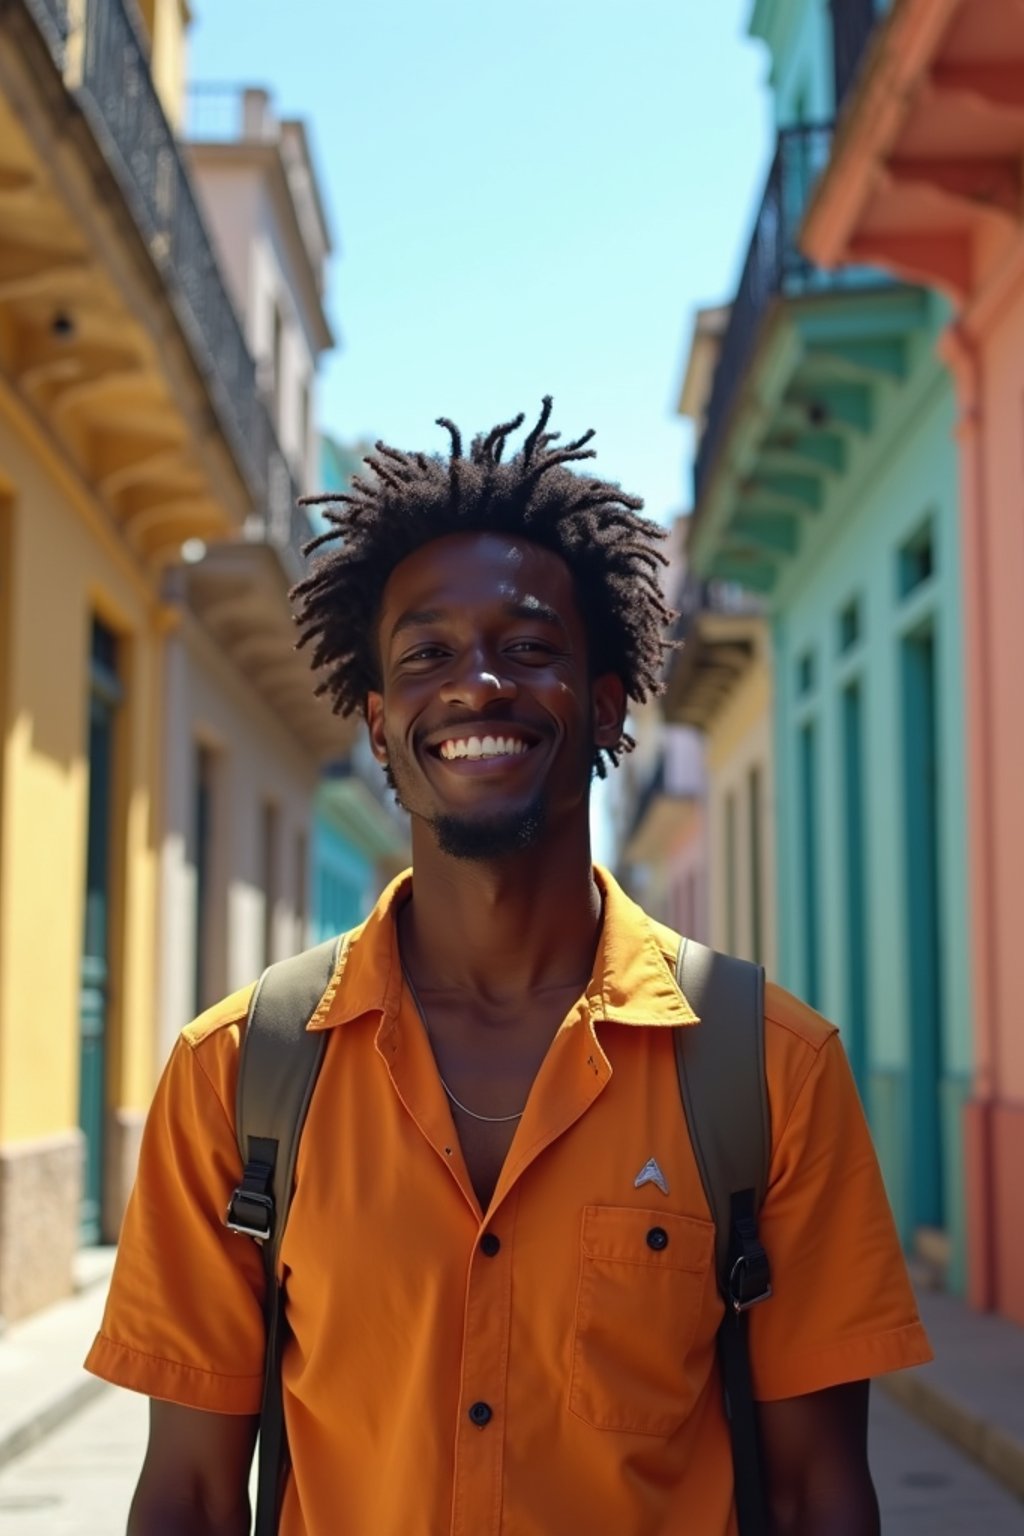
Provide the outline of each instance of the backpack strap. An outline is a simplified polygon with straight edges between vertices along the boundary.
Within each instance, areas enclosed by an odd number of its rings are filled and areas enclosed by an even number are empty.
[[[279,1255],[293,1189],[299,1141],[322,1062],[327,1034],[305,1028],[326,990],[335,968],[343,939],[332,939],[306,952],[267,967],[254,990],[241,1049],[236,1097],[236,1133],[244,1171],[227,1207],[226,1224],[231,1231],[253,1237],[261,1246],[266,1276],[264,1385],[260,1419],[255,1536],[276,1536],[288,1456],[283,1410],[281,1360],[285,1334],[283,1290],[280,1283]]]
[[[769,1536],[749,1355],[748,1310],[772,1295],[768,1257],[758,1237],[757,1218],[766,1191],[770,1154],[770,1121],[764,1058],[764,971],[760,966],[720,954],[684,937],[675,967],[678,984],[702,1022],[673,1031],[677,1069],[690,1137],[716,1231],[716,1271],[726,1310],[718,1334],[719,1359],[732,1445],[736,1507],[740,1536]]]

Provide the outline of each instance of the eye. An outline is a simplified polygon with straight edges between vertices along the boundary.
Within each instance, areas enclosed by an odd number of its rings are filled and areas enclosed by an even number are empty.
[[[444,654],[443,648],[435,644],[425,644],[414,649],[400,658],[400,664],[421,661],[428,661]]]
[[[512,652],[533,652],[545,656],[553,654],[551,647],[541,641],[533,639],[522,639],[510,643],[505,650]]]

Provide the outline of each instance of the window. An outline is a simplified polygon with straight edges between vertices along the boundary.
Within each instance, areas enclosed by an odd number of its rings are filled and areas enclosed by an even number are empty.
[[[760,766],[754,765],[748,773],[748,817],[750,873],[750,959],[759,964],[763,963],[763,911],[762,904],[763,854],[762,775]]]
[[[295,949],[299,951],[304,948],[308,941],[308,844],[305,832],[301,831],[296,835],[295,850],[295,916],[296,938]]]
[[[805,1001],[813,1008],[819,1007],[820,973],[820,919],[818,897],[817,799],[818,792],[816,727],[812,721],[800,727],[798,739],[798,781],[800,800],[800,851],[804,971],[803,989]]]
[[[861,637],[861,607],[859,599],[853,599],[841,610],[838,620],[838,650],[840,655],[846,654],[857,644]]]
[[[731,954],[736,954],[738,945],[737,926],[737,810],[735,793],[731,793],[726,797],[725,808],[726,915],[727,951]]]
[[[261,841],[261,866],[260,875],[263,897],[263,909],[261,950],[263,966],[270,964],[275,957],[274,923],[278,894],[278,807],[271,801],[265,801],[262,810]]]
[[[199,1014],[213,1000],[210,996],[210,909],[215,759],[210,747],[198,744],[195,753],[194,800],[193,815],[195,889],[194,912],[194,1013]]]
[[[284,327],[280,307],[275,303],[273,307],[272,324],[273,400],[274,423],[280,438],[282,427]]]
[[[805,697],[812,692],[816,684],[816,659],[813,651],[808,650],[797,660],[796,675],[797,697]]]
[[[929,579],[935,572],[935,555],[932,523],[929,518],[901,548],[898,555],[898,591],[900,598],[908,597]]]

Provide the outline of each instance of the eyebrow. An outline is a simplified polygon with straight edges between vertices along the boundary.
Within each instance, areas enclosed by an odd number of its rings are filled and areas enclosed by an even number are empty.
[[[530,621],[539,621],[557,629],[567,635],[568,631],[559,614],[549,606],[533,598],[525,600],[505,603],[502,611],[506,617]],[[442,622],[452,616],[453,609],[434,608],[407,611],[398,618],[391,632],[392,641],[403,631]]]

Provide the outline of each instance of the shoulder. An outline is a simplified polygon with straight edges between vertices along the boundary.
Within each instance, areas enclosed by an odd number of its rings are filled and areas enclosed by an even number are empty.
[[[195,1049],[220,1036],[233,1036],[236,1047],[247,1017],[255,983],[251,983],[211,1006],[185,1027],[181,1034],[182,1041],[188,1046]]]
[[[815,1054],[838,1032],[837,1027],[801,1000],[776,983],[768,981],[765,990],[765,1020],[766,1034],[780,1034],[790,1049],[800,1051],[801,1047]]]

